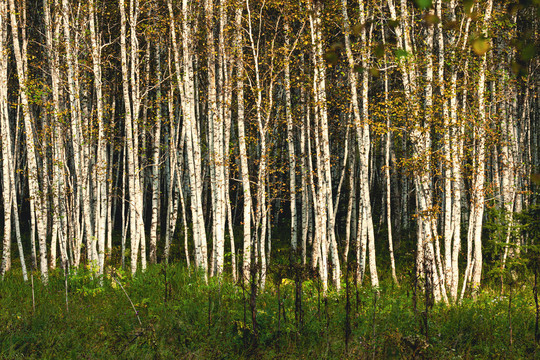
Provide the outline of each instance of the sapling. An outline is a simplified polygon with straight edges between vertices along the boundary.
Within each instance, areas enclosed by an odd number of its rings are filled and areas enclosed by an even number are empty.
[[[142,322],[134,305],[131,299],[124,288],[120,281],[116,278],[116,273],[115,271],[113,278],[114,281],[120,286],[123,291],[125,295],[129,301],[138,320],[139,323],[142,327]]]

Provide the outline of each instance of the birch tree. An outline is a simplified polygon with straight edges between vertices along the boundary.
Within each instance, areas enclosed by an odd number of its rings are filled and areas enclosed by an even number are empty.
[[[140,248],[143,271],[146,266],[144,232],[142,197],[143,192],[141,186],[138,153],[138,132],[137,119],[139,114],[141,97],[140,95],[138,66],[139,62],[136,27],[139,10],[139,4],[137,0],[130,0],[129,8],[130,41],[129,66],[128,62],[127,33],[127,20],[125,4],[125,0],[120,0],[121,30],[120,37],[123,93],[125,108],[125,130],[127,158],[127,169],[129,189],[130,221],[131,249],[131,271],[134,275],[137,269],[138,253]]]
[[[482,223],[483,219],[485,195],[484,191],[485,181],[485,156],[486,130],[487,122],[485,100],[485,81],[487,63],[485,51],[480,57],[480,66],[478,78],[477,96],[478,100],[478,120],[474,128],[474,137],[476,145],[475,152],[473,181],[471,192],[471,213],[469,221],[469,230],[468,234],[473,240],[474,247],[472,273],[472,287],[474,291],[477,291],[481,281],[482,269]],[[487,38],[487,33],[490,23],[493,6],[493,0],[488,0],[485,9],[482,26],[482,35]]]
[[[47,245],[46,238],[46,220],[43,209],[43,199],[40,195],[40,183],[38,173],[39,154],[32,124],[31,112],[29,106],[27,83],[28,66],[27,55],[27,45],[25,15],[26,10],[24,5],[17,7],[14,0],[9,0],[9,7],[11,31],[17,71],[24,123],[26,139],[28,168],[28,175],[30,202],[31,213],[36,214],[32,219],[32,226],[37,229],[37,236],[39,247],[40,270],[42,278],[44,282],[48,281]]]
[[[249,273],[251,266],[252,253],[254,248],[252,238],[252,215],[253,211],[250,178],[246,140],[244,106],[244,76],[245,78],[243,46],[244,42],[243,37],[243,28],[242,24],[243,6],[238,6],[235,11],[235,49],[237,64],[236,68],[237,78],[237,118],[238,140],[240,163],[240,170],[242,183],[243,197],[243,253],[242,272],[244,280],[249,279]]]

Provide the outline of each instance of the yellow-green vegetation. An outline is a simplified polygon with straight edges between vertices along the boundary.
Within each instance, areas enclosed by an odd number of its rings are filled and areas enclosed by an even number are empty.
[[[295,302],[295,279],[286,277],[292,270],[286,266],[272,268],[272,281],[258,294],[256,304],[257,332],[253,331],[250,306],[250,284],[233,283],[229,278],[210,278],[208,285],[201,275],[188,270],[181,263],[168,266],[156,265],[132,278],[117,270],[101,279],[94,277],[89,271],[79,270],[68,275],[67,307],[64,272],[53,273],[45,287],[34,274],[34,306],[31,281],[24,283],[18,273],[10,273],[0,285],[0,358],[91,359],[167,359],[302,358],[306,359],[335,358],[431,358],[435,359],[468,358],[539,358],[540,350],[534,339],[535,311],[533,293],[529,282],[506,286],[503,293],[494,283],[493,289],[484,288],[475,300],[466,298],[461,305],[436,304],[426,308],[420,283],[403,281],[400,288],[384,281],[378,293],[349,284],[350,333],[347,347],[345,339],[347,298],[345,283],[340,293],[329,292],[325,300],[317,276],[302,275],[302,323]],[[278,283],[281,312],[278,316]]]

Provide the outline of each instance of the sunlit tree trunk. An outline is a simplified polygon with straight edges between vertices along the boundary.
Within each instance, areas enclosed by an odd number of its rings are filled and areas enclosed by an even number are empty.
[[[449,294],[449,298],[455,301],[458,295],[459,269],[459,254],[461,247],[461,186],[462,178],[461,165],[462,161],[461,152],[463,140],[462,127],[458,120],[457,87],[457,53],[458,45],[455,30],[450,30],[449,35],[449,47],[448,58],[450,62],[449,73],[449,89],[448,112],[444,119],[445,128],[444,151],[446,158],[446,163],[444,183],[444,230],[445,252],[445,269],[446,283]],[[456,2],[451,0],[449,7],[451,22],[456,20]],[[439,43],[443,32],[439,25]],[[443,63],[439,59],[439,66],[443,67]]]
[[[432,109],[432,85],[433,69],[431,57],[434,30],[432,24],[427,30],[428,57],[426,69],[425,105],[426,115],[423,123],[421,119],[417,96],[418,92],[417,68],[416,57],[411,39],[412,26],[410,22],[408,6],[406,0],[401,0],[400,4],[401,20],[400,26],[396,27],[396,34],[398,38],[398,44],[406,55],[399,57],[398,64],[400,68],[409,116],[412,121],[410,135],[413,146],[413,158],[417,164],[414,175],[418,220],[417,257],[416,262],[417,276],[423,277],[426,275],[436,301],[442,300],[441,291],[440,272],[436,262],[436,218],[432,213],[433,209],[432,188],[430,175],[431,149],[430,120]],[[397,13],[393,0],[387,0],[392,20],[397,20]]]
[[[488,123],[486,115],[485,98],[486,54],[481,54],[477,95],[478,99],[478,119],[474,131],[474,137],[476,144],[476,156],[474,160],[474,167],[473,180],[471,192],[471,213],[469,225],[469,232],[474,244],[472,278],[472,287],[473,291],[477,291],[480,285],[482,272],[482,229],[484,209],[485,194],[484,190],[485,184],[485,163],[486,159],[485,155],[486,133]],[[487,35],[493,4],[493,0],[488,0],[485,9],[482,32]]]
[[[43,281],[47,283],[48,277],[47,250],[46,237],[46,220],[43,209],[43,200],[40,194],[38,171],[39,154],[33,128],[28,96],[26,87],[28,70],[25,28],[26,24],[19,21],[18,16],[25,18],[25,6],[17,8],[14,0],[9,0],[10,20],[13,43],[22,107],[26,140],[26,146],[28,165],[28,174],[30,205],[33,214],[32,221],[36,225],[40,257],[40,270]],[[20,37],[19,31],[21,31],[22,39]]]
[[[0,135],[2,147],[2,179],[4,222],[3,245],[2,263],[0,270],[2,279],[11,266],[12,215],[12,211],[16,203],[16,191],[11,180],[13,170],[11,150],[11,138],[9,122],[8,101],[8,62],[9,56],[7,39],[8,37],[8,14],[7,3],[1,0],[0,5],[0,103]],[[24,273],[26,277],[24,266],[24,257],[21,257]]]
[[[60,120],[61,108],[60,100],[61,96],[61,84],[59,61],[60,55],[59,51],[60,33],[62,18],[59,14],[60,8],[58,1],[55,1],[52,13],[48,0],[43,2],[44,7],[47,53],[51,79],[52,107],[51,111],[52,115],[51,133],[53,145],[52,148],[53,159],[52,164],[52,217],[53,225],[51,247],[51,264],[53,267],[56,262],[56,244],[54,240],[58,239],[63,268],[68,265],[67,243],[66,241],[67,237],[66,228],[68,226],[65,215],[66,209],[65,186],[64,182],[65,174],[65,147],[63,141],[63,127]]]
[[[251,6],[249,0],[246,0],[245,4],[248,17],[248,32],[249,42],[253,57],[254,64],[253,68],[255,75],[255,80],[252,84],[252,90],[255,96],[256,112],[256,122],[259,134],[259,166],[257,180],[257,201],[255,211],[255,231],[257,254],[257,258],[260,258],[260,275],[259,280],[261,287],[264,287],[266,279],[268,262],[267,257],[267,240],[271,241],[270,237],[267,238],[268,232],[268,219],[269,205],[267,199],[267,180],[268,176],[267,169],[267,153],[268,149],[267,138],[268,127],[271,116],[271,111],[273,106],[274,72],[273,66],[275,54],[274,55],[275,36],[272,40],[268,50],[271,61],[267,76],[271,79],[263,89],[261,76],[260,53],[261,48],[260,43],[260,38],[255,39],[256,34],[253,28],[253,21],[251,13]],[[267,94],[266,106],[263,110],[263,93],[264,89]]]
[[[168,1],[169,14],[175,64],[177,85],[182,99],[182,109],[185,132],[185,146],[188,168],[191,199],[190,203],[193,222],[193,235],[195,251],[195,266],[202,269],[206,273],[208,266],[206,232],[202,207],[202,173],[200,140],[196,120],[195,85],[193,66],[193,55],[192,12],[187,0],[182,0],[182,62],[180,62],[180,50],[176,38],[176,28],[173,10],[172,1]]]
[[[252,242],[251,228],[252,224],[252,198],[250,184],[246,141],[244,111],[244,71],[243,46],[242,7],[237,7],[235,14],[235,23],[236,27],[235,44],[235,49],[237,64],[236,68],[237,76],[237,116],[238,140],[240,163],[240,170],[242,183],[243,199],[243,250],[242,273],[245,281],[249,279],[252,253],[253,249]]]
[[[130,37],[130,54],[128,63],[128,49],[126,41],[127,36],[125,0],[120,0],[121,28],[120,38],[123,91],[125,110],[125,129],[127,160],[127,169],[129,193],[131,256],[131,271],[134,275],[137,269],[139,248],[141,252],[141,263],[143,271],[146,266],[144,231],[144,225],[142,215],[143,208],[142,203],[142,191],[139,171],[140,171],[138,155],[138,128],[136,120],[139,114],[140,102],[139,75],[138,71],[139,59],[137,42],[136,25],[139,13],[138,0],[130,0],[129,9]]]
[[[223,174],[222,184],[223,188],[222,194],[223,198],[223,216],[226,220],[229,237],[231,260],[231,267],[233,280],[237,281],[237,271],[235,241],[233,226],[232,209],[230,194],[229,178],[230,168],[230,151],[232,119],[232,96],[233,86],[232,79],[235,68],[230,61],[234,59],[232,52],[234,47],[234,38],[235,34],[234,27],[230,28],[227,24],[229,20],[228,15],[228,7],[226,1],[221,1],[219,9],[219,22],[220,26],[219,47],[219,57],[220,81],[222,89],[220,99],[220,113],[223,120],[223,158],[222,162]],[[233,40],[229,45],[229,39]]]
[[[392,214],[391,191],[391,176],[390,167],[391,145],[392,134],[391,119],[389,112],[389,82],[388,71],[384,71],[384,90],[386,126],[385,143],[385,166],[384,170],[385,174],[386,198],[386,220],[387,224],[388,240],[392,277],[395,283],[399,285],[398,278],[397,280],[394,252],[393,238],[392,233]],[[383,46],[386,45],[385,29],[380,30],[382,34]],[[384,63],[387,64],[387,57],[385,52],[384,57]]]
[[[160,42],[157,42],[156,47],[156,69],[158,85],[157,84],[156,99],[156,112],[154,126],[152,149],[152,210],[149,249],[149,259],[151,263],[157,263],[157,245],[159,237],[159,224],[160,218],[159,214],[160,192],[160,155],[161,133],[161,117],[162,93],[161,84],[162,80],[161,57],[161,47]]]
[[[168,101],[169,125],[169,131],[167,144],[169,153],[168,160],[167,183],[166,181],[167,195],[166,226],[164,250],[164,259],[165,263],[169,262],[171,243],[177,219],[178,197],[179,193],[178,189],[182,190],[182,186],[177,183],[181,180],[177,167],[178,145],[184,141],[185,128],[179,129],[174,113],[174,92],[172,88],[169,90]],[[189,266],[189,256],[187,252],[186,257]],[[189,250],[186,245],[186,252]]]
[[[331,173],[330,150],[326,89],[326,65],[323,58],[323,43],[321,19],[321,6],[318,4],[313,7],[310,17],[314,66],[314,74],[313,87],[315,102],[315,134],[317,153],[317,168],[319,195],[319,201],[317,202],[320,228],[320,246],[321,250],[320,267],[324,290],[326,291],[326,283],[328,268],[328,255],[332,263],[332,279],[338,291],[340,287],[340,266],[333,216],[332,178]]]
[[[86,239],[86,245],[87,257],[89,262],[97,261],[97,250],[91,218],[90,196],[91,188],[89,182],[88,145],[83,134],[83,117],[81,105],[81,100],[82,96],[79,77],[78,52],[79,45],[77,39],[79,35],[76,30],[72,35],[72,27],[79,25],[75,15],[73,15],[67,0],[62,0],[62,21],[64,36],[64,43],[66,47],[67,79],[70,111],[69,116],[71,127],[74,173],[72,181],[74,196],[76,196],[76,213],[82,213],[82,228],[85,232],[80,235]],[[78,207],[82,204],[82,208]]]
[[[219,275],[223,272],[225,239],[225,219],[226,211],[224,198],[225,188],[224,159],[223,153],[224,141],[224,131],[222,114],[220,107],[223,104],[218,100],[217,87],[217,82],[222,80],[222,72],[216,73],[216,49],[214,35],[214,15],[213,0],[205,0],[206,39],[208,82],[208,122],[210,141],[209,139],[211,184],[212,196],[212,205],[213,211],[212,215],[213,259],[211,266],[214,275]],[[222,55],[223,50],[223,34],[220,30],[219,39],[219,55]],[[225,6],[222,2],[220,6]]]
[[[363,236],[367,236],[367,240],[371,286],[377,288],[379,285],[376,262],[375,244],[370,193],[369,169],[371,146],[371,142],[369,122],[370,122],[369,105],[369,82],[370,50],[373,25],[371,25],[368,32],[365,25],[361,31],[361,36],[363,47],[361,54],[361,65],[364,70],[362,73],[361,90],[361,97],[362,101],[361,110],[361,123],[356,123],[357,131],[359,138],[358,142],[360,158],[359,164],[360,176],[360,210],[359,214],[362,218],[363,224],[358,227],[364,229]],[[364,1],[360,1],[360,22],[363,24],[369,20],[369,12],[365,6]]]
[[[297,248],[298,232],[298,226],[296,204],[296,159],[294,135],[294,128],[292,112],[291,95],[290,66],[290,58],[291,54],[289,53],[285,62],[284,76],[285,94],[285,105],[287,128],[287,138],[289,162],[289,178],[290,200],[291,222],[291,245],[295,252]],[[291,51],[290,44],[290,34],[289,22],[286,18],[285,23],[285,45],[287,53]]]
[[[344,260],[344,264],[348,264],[349,258],[350,247],[350,243],[351,237],[355,237],[357,233],[356,229],[357,219],[356,212],[357,204],[356,195],[357,191],[356,168],[356,151],[352,151],[349,155],[350,159],[349,173],[349,177],[348,181],[349,185],[349,197],[347,209],[346,224],[345,237]],[[353,144],[351,145],[352,149],[355,149],[356,143],[355,145],[353,140]]]
[[[96,25],[97,19],[94,0],[91,0],[89,4],[89,25],[92,53],[92,60],[94,80],[94,87],[96,94],[96,113],[98,128],[97,157],[95,165],[94,174],[97,187],[96,202],[94,213],[96,226],[95,231],[97,242],[99,273],[103,275],[105,261],[106,243],[106,219],[108,211],[107,190],[107,161],[105,137],[104,111],[101,63],[101,44]]]
[[[359,181],[360,195],[360,202],[358,216],[357,250],[358,266],[358,281],[362,281],[365,273],[366,253],[369,257],[369,266],[372,286],[377,288],[379,284],[376,264],[375,245],[369,184],[369,167],[371,146],[369,120],[369,73],[368,69],[370,53],[368,49],[371,38],[373,27],[362,26],[360,33],[362,47],[360,59],[360,64],[363,71],[360,86],[358,76],[356,61],[353,55],[350,37],[351,31],[346,0],[341,1],[345,39],[345,46],[349,68],[349,82],[351,90],[351,98],[354,117],[354,123],[358,138],[359,162],[360,177]],[[363,0],[359,4],[359,20],[361,24],[365,24],[368,17],[364,2]],[[357,92],[360,87],[360,99]]]
[[[434,66],[433,61],[434,55],[435,29],[435,25],[429,23],[427,31],[427,39],[425,88],[424,126],[426,129],[422,135],[424,143],[423,148],[419,155],[422,155],[425,160],[424,170],[418,170],[422,173],[422,179],[425,188],[426,206],[422,211],[426,212],[430,211],[433,212],[435,204],[434,195],[434,188],[431,178],[432,141],[433,142],[430,132],[434,125],[434,121],[433,117],[435,111],[433,90],[434,84]],[[444,272],[441,258],[440,243],[437,233],[437,217],[433,214],[422,214],[422,221],[428,222],[430,227],[426,232],[429,236],[425,245],[425,254],[424,263],[430,266],[430,274],[428,274],[432,283],[433,292],[436,300],[440,300],[441,295],[445,302],[447,301]],[[427,14],[434,17],[434,12],[432,8]],[[444,73],[443,71],[438,74],[444,79]]]
[[[195,261],[197,267],[201,268],[206,272],[208,268],[208,261],[207,244],[205,224],[202,206],[202,190],[203,186],[202,177],[201,150],[199,132],[196,121],[195,85],[192,57],[193,55],[193,35],[191,31],[191,24],[190,19],[192,15],[188,5],[188,1],[184,0],[182,10],[182,37],[184,76],[185,76],[183,84],[184,88],[183,113],[185,119],[188,167],[190,176],[192,211],[192,216],[196,225],[197,229],[194,233],[195,237],[196,256]]]
[[[309,174],[309,170],[306,147],[307,124],[309,121],[309,106],[306,105],[306,91],[303,85],[300,90],[302,120],[300,130],[300,151],[301,161],[300,165],[302,197],[301,198],[302,211],[301,230],[302,262],[305,266],[307,262],[307,253],[308,237],[311,211],[310,208],[310,203]],[[301,75],[304,76],[304,58],[302,55],[301,70]]]

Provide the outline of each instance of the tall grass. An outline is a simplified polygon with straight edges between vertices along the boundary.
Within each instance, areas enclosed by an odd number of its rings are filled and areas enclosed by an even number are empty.
[[[295,319],[295,279],[279,276],[276,281],[270,282],[257,298],[257,337],[249,313],[249,286],[234,283],[227,277],[210,279],[207,284],[200,273],[190,271],[178,263],[167,266],[156,265],[133,277],[118,271],[98,279],[90,270],[82,269],[68,274],[68,307],[66,307],[65,278],[61,270],[52,274],[46,287],[34,274],[35,311],[33,310],[31,285],[12,271],[0,285],[0,358],[162,359],[281,358],[333,358],[337,359],[350,358],[539,358],[540,348],[534,343],[534,301],[530,286],[518,286],[512,290],[512,304],[509,308],[510,291],[501,296],[500,290],[485,289],[475,300],[467,299],[460,305],[435,305],[428,313],[429,336],[423,333],[422,298],[418,295],[417,313],[413,308],[411,286],[405,283],[399,288],[384,282],[377,293],[368,288],[350,289],[350,334],[347,352],[345,347],[346,307],[345,289],[340,293],[330,292],[325,300],[320,294],[316,278],[306,278],[303,283],[302,298],[303,326],[297,326]],[[278,304],[277,285],[280,277],[280,295]],[[510,339],[510,318],[512,323],[512,343]]]

